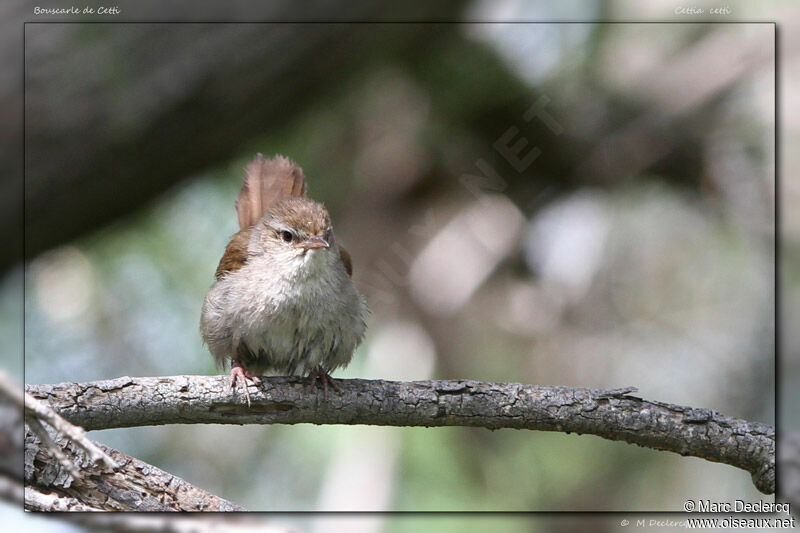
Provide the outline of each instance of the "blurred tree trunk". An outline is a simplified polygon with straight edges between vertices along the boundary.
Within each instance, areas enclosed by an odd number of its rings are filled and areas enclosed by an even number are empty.
[[[137,208],[185,177],[232,158],[247,140],[282,128],[303,108],[347,81],[354,73],[383,58],[423,53],[429,44],[458,29],[455,25],[353,24],[340,23],[192,24],[27,24],[25,35],[26,138],[25,157],[25,252],[28,257],[94,229]],[[294,3],[286,1],[247,7],[250,20],[279,20],[283,19],[350,20],[458,19],[464,0],[424,3],[422,12],[408,4],[360,1],[343,4],[319,2],[307,7],[307,16],[299,16]],[[4,194],[0,210],[8,220],[19,215],[17,196]],[[18,259],[15,247],[5,247],[0,261],[5,269]],[[13,224],[3,224],[5,242],[16,242]],[[164,7],[182,15],[183,3]],[[4,154],[2,164],[10,169],[13,156]]]
[[[136,209],[188,176],[232,159],[253,138],[283,131],[301,112],[324,97],[337,96],[356,73],[387,63],[401,65],[428,94],[437,120],[444,130],[440,145],[429,147],[434,157],[423,187],[439,187],[443,178],[487,175],[474,164],[482,158],[502,180],[505,193],[528,214],[556,191],[586,184],[606,186],[646,171],[683,186],[698,187],[703,179],[703,144],[697,141],[713,122],[722,94],[748,69],[737,66],[707,93],[698,93],[692,105],[661,114],[597,88],[594,102],[609,110],[590,136],[579,136],[567,125],[582,121],[584,112],[547,87],[534,89],[518,78],[488,45],[465,37],[457,24],[317,24],[295,23],[241,24],[193,24],[30,25],[26,26],[26,252],[28,257],[94,229]],[[428,4],[424,13],[395,4],[357,2],[333,7],[323,2],[313,14],[319,19],[362,20],[459,20],[464,0]],[[521,159],[536,147],[535,162],[520,171],[503,152],[522,140],[528,144],[517,152]],[[264,20],[293,17],[290,2],[271,3]],[[669,79],[686,67],[681,55],[662,67],[661,78]],[[723,30],[710,30],[706,40],[715,47],[731,47]],[[468,149],[454,166],[452,152],[455,139],[468,140]],[[4,216],[10,217],[18,201],[12,195],[2,196]],[[563,129],[558,133],[532,110],[544,109]],[[12,246],[1,255],[4,269],[17,259]],[[9,242],[13,242],[12,225],[3,225]],[[763,60],[760,54],[750,54],[747,64]]]

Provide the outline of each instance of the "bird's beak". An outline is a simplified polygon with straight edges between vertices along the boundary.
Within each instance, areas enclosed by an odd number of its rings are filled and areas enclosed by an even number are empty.
[[[295,247],[303,249],[308,250],[323,248],[329,248],[330,244],[322,238],[317,236],[314,236],[302,242],[295,245]]]

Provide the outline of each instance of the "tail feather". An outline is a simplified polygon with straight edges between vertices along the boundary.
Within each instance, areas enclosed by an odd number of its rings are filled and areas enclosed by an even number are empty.
[[[236,203],[239,225],[242,230],[254,225],[271,206],[284,198],[305,196],[306,192],[305,178],[302,169],[287,157],[278,156],[268,159],[259,153],[247,167],[245,180]]]

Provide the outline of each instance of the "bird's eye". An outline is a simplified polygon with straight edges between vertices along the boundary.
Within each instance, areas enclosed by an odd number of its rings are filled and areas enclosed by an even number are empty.
[[[284,230],[282,231],[281,232],[281,237],[286,243],[292,242],[293,238],[293,234],[289,231],[288,230]]]

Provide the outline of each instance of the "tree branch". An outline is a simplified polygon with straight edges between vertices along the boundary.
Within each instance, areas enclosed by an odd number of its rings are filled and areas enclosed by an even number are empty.
[[[244,510],[243,508],[196,487],[178,477],[118,451],[96,443],[87,438],[83,429],[60,416],[49,403],[25,393],[0,371],[0,451],[5,459],[16,459],[16,465],[24,464],[24,496],[22,488],[22,472],[11,466],[11,460],[0,461],[0,498],[8,500],[24,500],[25,509],[40,511],[92,511],[115,510],[158,511],[213,511]],[[24,449],[22,434],[23,427],[22,413],[25,410]]]
[[[763,494],[775,492],[775,429],[769,425],[727,417],[709,409],[688,407],[641,399],[630,395],[634,388],[607,390],[468,381],[435,381],[397,382],[377,380],[337,380],[342,389],[324,401],[321,392],[308,390],[306,379],[286,377],[268,377],[250,391],[252,406],[248,407],[243,395],[232,390],[226,376],[175,376],[171,377],[133,378],[129,377],[93,382],[27,386],[26,390],[35,397],[48,400],[59,413],[68,420],[89,430],[180,423],[259,424],[359,424],[393,426],[472,426],[492,429],[509,428],[584,433],[727,464],[750,472],[755,485]]]
[[[44,444],[67,471],[74,477],[79,477],[79,471],[59,446],[50,436],[43,423],[45,422],[57,432],[63,435],[82,450],[88,457],[92,464],[102,464],[109,472],[117,469],[118,465],[92,441],[87,438],[83,429],[70,423],[57,414],[49,404],[41,401],[25,393],[24,404],[20,397],[18,407],[24,407],[26,418],[26,423],[30,429]],[[7,388],[9,382],[0,380],[0,387]]]
[[[0,489],[0,499],[34,511],[168,510],[244,510],[239,507],[195,487],[178,478],[149,465],[90,441],[82,430],[57,415],[49,404],[26,394],[0,369]],[[153,514],[148,515],[88,512],[58,514],[55,519],[61,519],[90,531],[124,531],[130,533],[200,533],[226,531],[284,533],[295,530],[282,526],[266,523],[260,518],[238,514],[223,517],[216,515],[179,518]],[[51,445],[58,447],[58,454],[49,446],[40,447],[41,433],[30,430],[30,422],[38,423]],[[27,451],[25,478],[28,484],[23,487],[23,450]],[[23,411],[27,411],[28,429],[24,436]],[[60,455],[62,460],[52,460]]]
[[[138,511],[240,511],[245,509],[239,506],[192,485],[184,480],[147,463],[100,444],[92,443],[119,466],[114,472],[103,471],[82,447],[77,445],[68,435],[59,436],[51,428],[47,429],[50,437],[71,460],[79,472],[78,477],[58,461],[53,461],[50,446],[44,444],[36,433],[26,428],[25,441],[25,507],[30,510],[47,511],[85,511],[89,510]]]

